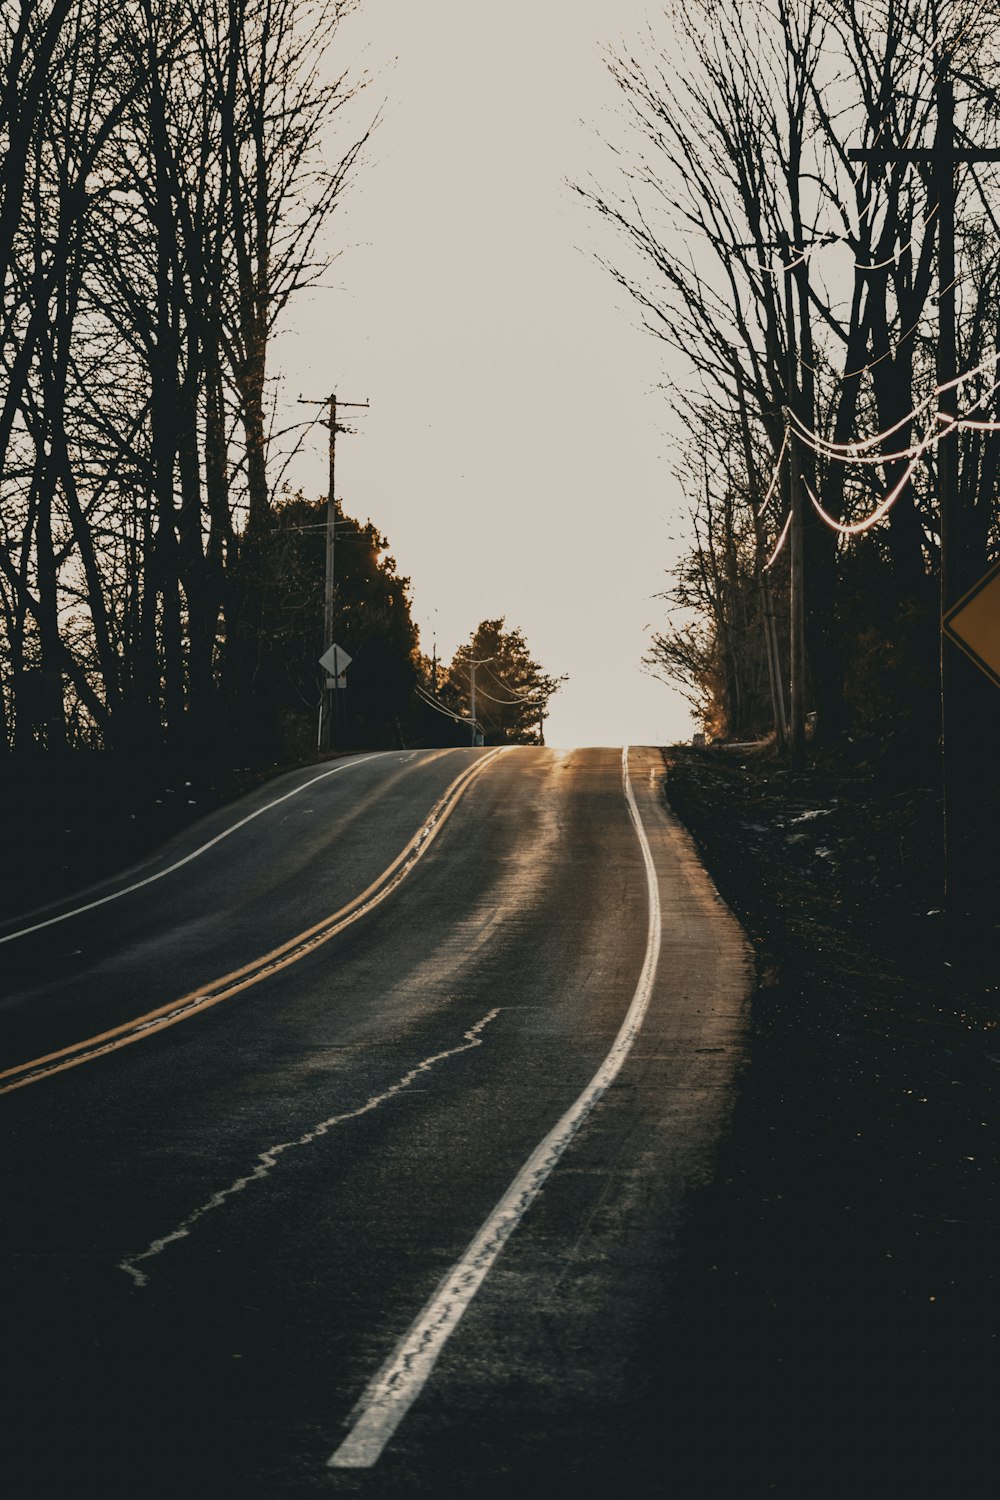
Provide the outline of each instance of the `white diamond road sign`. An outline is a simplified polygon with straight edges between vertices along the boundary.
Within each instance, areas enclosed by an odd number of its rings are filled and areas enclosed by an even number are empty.
[[[354,659],[341,647],[333,643],[319,659],[319,664],[333,679],[342,677],[347,668]]]

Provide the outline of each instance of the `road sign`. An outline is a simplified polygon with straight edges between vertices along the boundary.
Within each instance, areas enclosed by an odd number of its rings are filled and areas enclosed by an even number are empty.
[[[327,690],[346,689],[347,683],[346,673],[343,673],[335,678],[327,676],[325,686]]]
[[[353,659],[343,648],[334,643],[328,649],[319,659],[320,666],[324,668],[331,677],[338,678],[342,676]]]
[[[942,622],[944,632],[996,685],[1000,687],[1000,563],[998,563],[947,613]]]

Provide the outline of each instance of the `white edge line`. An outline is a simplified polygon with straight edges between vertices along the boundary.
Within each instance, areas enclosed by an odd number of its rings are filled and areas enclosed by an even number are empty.
[[[137,882],[87,903],[0,937],[0,946],[86,912],[129,894],[161,879],[187,864],[261,815],[325,779],[341,771],[360,765],[386,752],[374,752],[355,759],[345,761],[313,778],[246,816],[173,864]]]
[[[123,1025],[117,1034],[91,1046],[98,1038],[88,1038],[60,1052],[0,1071],[0,1096],[104,1056],[195,1015],[294,962],[322,945],[380,905],[401,883],[421,859],[469,786],[495,761],[505,747],[496,747],[490,754],[471,763],[447,788],[409,844],[374,884],[370,897],[334,922],[333,917],[281,948],[261,957],[255,973],[242,970],[184,996],[160,1013],[147,1014]]]
[[[374,1466],[412,1405],[418,1399],[450,1335],[561,1156],[623,1066],[644,1020],[653,988],[661,945],[662,924],[656,869],[629,778],[627,745],[622,752],[623,789],[629,813],[640,843],[647,879],[649,919],[645,957],[635,992],[620,1029],[605,1060],[579,1097],[532,1153],[459,1260],[443,1278],[431,1298],[364,1391],[351,1413],[352,1425],[343,1441],[327,1461],[327,1467],[359,1469]]]

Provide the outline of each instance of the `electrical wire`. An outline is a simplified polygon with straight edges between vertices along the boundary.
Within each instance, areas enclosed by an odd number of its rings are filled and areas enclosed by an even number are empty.
[[[904,455],[894,455],[908,458],[907,466],[899,480],[868,516],[857,522],[847,523],[839,521],[827,513],[803,475],[802,482],[813,506],[823,523],[843,537],[860,535],[878,524],[902,496],[923,456],[940,443],[941,439],[963,428],[987,431],[1000,431],[1000,422],[980,422],[965,415],[957,417],[940,411],[934,414],[942,425],[938,430],[930,433]],[[992,392],[986,392],[968,410],[975,410]],[[883,456],[882,462],[888,461],[889,456]],[[1000,385],[998,381],[992,389],[996,390]]]
[[[869,264],[854,261],[854,269],[859,272],[868,273],[886,269],[898,262],[898,258],[917,244],[917,234],[913,234],[906,244],[899,246],[885,261]],[[934,204],[929,213],[924,216],[917,232],[925,230],[938,212],[938,205]]]
[[[775,546],[767,562],[762,565],[762,572],[769,571],[777,561],[786,543],[790,531],[792,519],[792,513],[790,509]]]
[[[903,344],[910,339],[920,326],[922,317],[916,320],[891,346],[880,355],[852,371],[845,372],[841,379],[846,380],[860,376],[872,370],[887,359],[891,358],[898,353]],[[815,374],[815,367],[810,367]]]
[[[531,695],[520,695],[507,700],[500,700],[493,697],[489,700],[498,703],[505,701],[510,703],[521,702],[527,703],[541,701],[545,701],[544,696],[540,699]],[[489,665],[484,663],[485,670],[493,679],[497,686],[513,693],[514,689],[508,687],[492,669]],[[480,687],[477,691],[489,698],[491,697]]]
[[[862,456],[909,424],[942,395],[951,390],[958,390],[970,380],[995,368],[1000,361],[1000,349],[978,365],[947,382],[938,385],[906,415],[891,427],[870,437],[848,443],[836,443],[823,437],[806,426],[793,410],[785,407],[786,415],[796,428],[796,435],[820,456],[855,461],[865,461]],[[999,380],[976,399],[960,419],[946,417],[949,422],[964,419],[1000,388]],[[895,455],[878,455],[874,461],[880,463],[910,456],[910,449]],[[938,432],[937,439],[947,434]]]
[[[498,699],[487,692],[481,686],[477,686],[477,700],[480,696],[491,702],[503,706],[508,706],[522,704],[532,704],[545,701],[544,698],[536,698],[520,697],[508,699]]]
[[[916,457],[908,466],[901,478],[870,515],[860,522],[848,523],[840,522],[826,512],[807,481],[802,477],[803,485],[817,513],[828,528],[843,536],[852,536],[862,534],[879,523],[895,504],[910,481],[920,459]]]
[[[789,427],[786,423],[783,439],[767,491],[756,512],[756,516],[759,520],[763,515],[778,486],[782,465],[788,446],[790,434]]]
[[[919,440],[906,449],[885,453],[854,455],[826,451],[820,446],[810,443],[802,431],[797,433],[799,440],[817,456],[825,460],[874,467],[880,467],[888,463],[908,461],[918,456],[932,446],[950,431],[954,430],[957,424],[951,417],[937,413],[938,420],[950,424],[947,429],[936,432],[931,440]]]
[[[441,704],[419,684],[416,684],[416,693],[425,703],[456,722],[468,726],[471,721],[455,713]]]
[[[843,456],[845,460],[860,461],[861,455],[873,449],[914,420],[939,394],[935,390],[916,407],[891,427],[873,436],[848,443],[837,443],[823,437],[808,427],[791,408],[785,408],[787,417],[795,427],[797,437],[808,445],[818,455],[829,458],[837,458]],[[878,456],[877,461],[881,463],[882,457]]]

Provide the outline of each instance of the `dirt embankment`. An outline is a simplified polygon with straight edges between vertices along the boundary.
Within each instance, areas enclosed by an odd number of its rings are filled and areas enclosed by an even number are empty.
[[[744,752],[666,751],[668,800],[693,833],[720,891],[744,923],[757,952],[759,988],[753,1000],[747,1065],[716,1178],[698,1194],[682,1285],[691,1289],[683,1325],[664,1331],[675,1351],[650,1400],[672,1406],[670,1452],[681,1494],[825,1496],[986,1495],[996,1492],[995,1403],[1000,1390],[1000,1309],[997,1276],[1000,1229],[1000,993],[995,930],[982,934],[977,954],[947,951],[940,912],[939,805],[932,789],[893,790],[867,774],[793,773]]]

